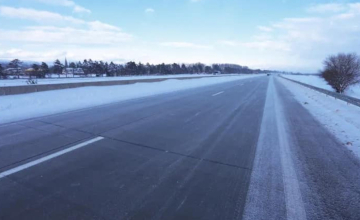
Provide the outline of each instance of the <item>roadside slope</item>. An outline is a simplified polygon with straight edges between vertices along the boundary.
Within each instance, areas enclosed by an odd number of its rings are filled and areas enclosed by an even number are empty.
[[[335,90],[319,75],[281,75],[282,77],[293,80],[303,83],[313,86],[323,89],[333,92],[335,92]],[[351,86],[343,93],[346,95],[355,98],[360,99],[360,85],[358,84],[356,85]]]
[[[279,79],[279,80],[291,93],[293,97],[307,109],[314,118],[315,118],[337,138],[341,142],[343,147],[346,147],[360,157],[360,107],[349,104],[341,100],[338,100],[334,98],[305,87],[287,80]]]

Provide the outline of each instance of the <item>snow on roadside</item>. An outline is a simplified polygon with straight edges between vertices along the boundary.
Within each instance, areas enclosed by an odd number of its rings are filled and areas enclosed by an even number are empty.
[[[360,84],[358,84],[353,86],[352,86],[345,91],[345,94],[352,97],[357,98],[359,98],[360,100]]]
[[[146,79],[171,78],[180,78],[189,77],[194,78],[207,76],[212,76],[214,75],[206,74],[180,74],[176,75],[162,75],[140,76],[132,76],[110,77],[103,77],[73,78],[53,78],[37,79],[37,83],[41,85],[46,84],[55,84],[68,83],[89,82],[111,81],[131,80]],[[0,87],[17,86],[24,85],[28,85],[26,81],[29,79],[8,79],[6,80],[0,80]]]
[[[328,90],[333,91],[332,87],[322,78],[318,75],[281,75],[284,77],[290,79],[307,84],[320,88]]]
[[[345,102],[326,95],[295,83],[287,80],[279,78],[280,82],[285,85],[298,101],[303,104],[304,107],[325,127],[345,146],[346,146],[360,158],[360,107],[349,105]]]
[[[70,89],[58,90],[16,95],[0,96],[0,124],[5,123],[42,116],[63,112],[116,102],[126,100],[154,95],[210,85],[238,80],[261,76],[263,75],[241,75],[243,76],[219,77],[212,77],[196,79],[180,80],[170,79],[162,82],[144,83],[138,83],[129,85],[111,86],[85,87]]]
[[[282,75],[283,77],[294,80],[300,82],[310,85],[327,90],[332,91],[336,91],[329,85],[328,85],[326,81],[318,75]],[[360,100],[360,85],[358,84],[359,85],[354,85],[350,87],[345,91],[345,95],[352,96],[350,97],[359,98]]]

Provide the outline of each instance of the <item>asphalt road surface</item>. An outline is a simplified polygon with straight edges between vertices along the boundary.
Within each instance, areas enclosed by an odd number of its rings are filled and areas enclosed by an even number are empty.
[[[360,219],[360,162],[308,113],[302,104],[297,102],[277,78],[263,76],[123,102],[8,124],[0,125],[0,219],[147,219]]]

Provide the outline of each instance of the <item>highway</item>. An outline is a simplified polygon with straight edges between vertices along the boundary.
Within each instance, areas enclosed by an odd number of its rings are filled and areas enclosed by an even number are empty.
[[[37,219],[245,219],[360,219],[360,162],[324,128],[311,115],[289,92],[276,77],[262,76],[148,97],[6,124],[0,125],[0,219],[8,220]]]

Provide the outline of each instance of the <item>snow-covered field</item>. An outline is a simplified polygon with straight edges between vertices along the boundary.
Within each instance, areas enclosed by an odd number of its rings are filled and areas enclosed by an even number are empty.
[[[133,76],[111,77],[100,77],[78,78],[53,78],[39,79],[37,80],[38,84],[55,84],[68,83],[89,82],[110,81],[128,80],[145,79],[169,78],[174,78],[195,77],[214,76],[210,74],[180,74],[178,75],[163,75],[141,76]],[[6,80],[0,80],[0,87],[15,86],[23,85],[27,85],[27,79],[8,79]],[[223,76],[228,76],[226,75],[220,75]]]
[[[331,91],[336,91],[329,85],[328,85],[326,81],[318,75],[312,75],[314,76],[308,75],[281,75],[284,77],[290,79],[307,84],[320,88],[325,89]],[[360,84],[358,84],[348,88],[345,92],[345,96],[346,95],[356,98],[360,98]]]
[[[86,87],[70,89],[41,92],[35,93],[16,95],[0,96],[0,124],[25,119],[47,115],[74,110],[126,100],[176,91],[226,82],[255,77],[262,76],[264,75],[243,75],[239,76],[217,77],[212,77],[196,79],[182,80],[170,79],[162,82],[146,83],[138,83],[129,85],[113,86],[91,87]]]
[[[334,135],[343,145],[348,147],[352,151],[360,158],[360,108],[353,105],[349,105],[345,102],[331,97],[295,83],[284,79],[279,78],[280,82],[284,84],[293,94],[300,103],[308,103],[303,105],[310,113]]]

